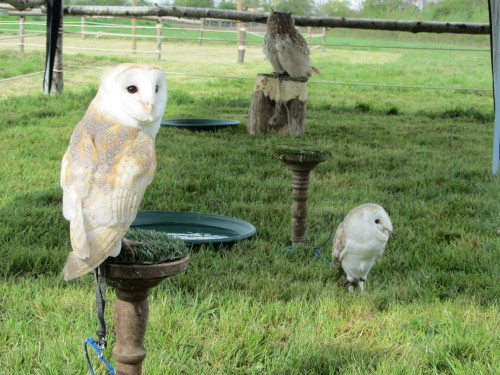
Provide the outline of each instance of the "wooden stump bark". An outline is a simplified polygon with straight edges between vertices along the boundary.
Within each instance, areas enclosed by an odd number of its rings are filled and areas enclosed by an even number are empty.
[[[275,134],[295,136],[303,134],[305,130],[305,120],[307,101],[307,81],[301,78],[281,77],[269,74],[259,74],[256,78],[249,113],[247,129],[250,134],[260,134],[271,133]]]

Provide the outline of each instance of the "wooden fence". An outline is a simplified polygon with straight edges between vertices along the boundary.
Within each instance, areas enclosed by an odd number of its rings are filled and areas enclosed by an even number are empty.
[[[252,43],[262,44],[262,40],[265,34],[265,24],[267,20],[267,15],[247,12],[198,8],[166,7],[122,7],[70,6],[63,9],[66,15],[78,15],[82,17],[80,22],[64,23],[64,33],[80,34],[83,39],[90,35],[99,36],[142,38],[156,38],[156,49],[147,51],[133,49],[105,49],[109,51],[151,53],[160,59],[162,51],[162,41],[170,39],[196,40],[200,46],[206,41],[216,42],[220,41],[236,43],[238,47],[238,58],[242,57],[240,51]],[[443,49],[429,47],[367,46],[331,44],[326,43],[326,24],[331,27],[413,32],[427,32],[434,33],[447,32],[457,34],[488,34],[490,28],[489,24],[476,24],[433,22],[383,20],[369,20],[308,17],[294,17],[297,24],[308,27],[305,37],[311,47],[316,49],[319,45],[324,50],[327,46],[357,48],[380,48]],[[156,22],[156,26],[136,26],[137,29],[153,29],[157,31],[148,35],[138,35],[134,33],[107,33],[101,29],[112,27],[120,27],[129,28],[133,26],[102,24],[98,25],[88,20],[94,16],[100,18],[120,18],[145,19]],[[227,20],[240,21],[243,28],[239,38],[231,40],[220,38],[206,38],[206,32],[210,29],[205,26],[211,22],[226,22]],[[19,42],[19,49],[23,51],[25,46],[31,45],[24,39],[39,33],[28,34],[25,28],[29,24],[24,18],[29,15],[44,15],[39,9],[36,13],[28,12],[10,11],[10,15],[20,17],[18,35],[0,39],[0,45],[4,44],[2,40],[17,38]],[[382,85],[365,83],[313,82],[323,84],[351,85],[429,89],[480,91],[492,91],[489,89]],[[181,30],[197,31],[197,36],[188,38],[175,36],[164,35],[164,30]],[[257,32],[252,31],[252,35],[258,35],[261,40],[249,40],[246,35],[251,33],[245,26],[249,22],[261,24],[262,30]],[[175,19],[181,19],[191,27],[175,28],[163,28],[163,22]],[[456,48],[447,50],[489,52],[489,49]],[[313,34],[314,26],[322,25],[322,34]],[[236,33],[237,30],[214,30],[209,31]],[[224,19],[214,19],[210,16],[224,16]],[[321,38],[320,43],[314,43],[314,38]],[[92,31],[92,27],[99,27],[101,31]],[[65,49],[80,48],[65,45]],[[201,19],[185,19],[191,17]],[[60,74],[62,83],[62,68]],[[37,25],[46,25],[42,22]],[[45,44],[39,46],[45,48]]]
[[[82,16],[80,22],[65,22],[63,27],[64,33],[81,35],[82,40],[89,36],[96,37],[114,37],[131,38],[131,49],[127,50],[110,48],[109,51],[156,54],[157,60],[161,59],[163,40],[174,40],[197,41],[198,45],[202,46],[204,42],[216,42],[235,43],[239,51],[244,51],[248,45],[254,44],[261,45],[265,34],[265,27],[254,27],[250,30],[243,22],[240,26],[235,23],[227,27],[220,26],[227,20],[212,19],[188,20],[185,27],[164,27],[165,23],[177,20],[172,17],[142,17],[138,19],[156,22],[156,26],[142,26],[93,22],[91,16]],[[25,17],[45,15],[40,12],[22,12],[23,14],[18,16],[18,21],[0,22],[0,31],[14,31],[10,28],[2,28],[2,25],[17,26],[18,31],[16,36],[0,37],[0,45],[5,45],[4,40],[17,40],[19,51],[23,52],[26,46],[34,46],[25,40],[32,36],[45,35],[45,32],[27,32],[27,27],[45,28],[45,22],[37,21],[27,21]],[[326,47],[326,28],[321,28],[321,33],[314,33],[314,28],[308,27],[305,37],[310,47],[319,47],[324,51]],[[136,38],[151,39],[156,39],[156,50],[137,50]],[[225,38],[206,38],[206,32],[233,34],[240,37],[232,40]],[[198,37],[188,37],[164,35],[171,31],[197,32]],[[131,33],[123,32],[116,33],[104,31],[108,29],[120,29],[131,30]],[[137,30],[155,30],[154,33],[137,34]],[[257,36],[260,40],[248,40],[247,33]],[[244,63],[244,53],[238,53],[240,63]],[[241,27],[238,34],[237,26]],[[37,45],[43,47],[45,45]]]

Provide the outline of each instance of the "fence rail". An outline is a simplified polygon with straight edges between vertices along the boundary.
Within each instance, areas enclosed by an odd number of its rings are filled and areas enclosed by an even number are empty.
[[[222,39],[206,37],[206,32],[232,34],[237,35],[237,30],[223,30],[205,29],[203,25],[211,19],[205,19],[191,22],[189,27],[163,27],[164,17],[142,17],[150,21],[156,21],[156,26],[135,26],[139,30],[144,32],[138,34],[123,32],[90,31],[94,29],[115,29],[132,30],[134,26],[114,23],[104,23],[87,20],[92,16],[83,16],[80,22],[64,22],[64,34],[79,35],[83,38],[90,37],[111,37],[156,39],[156,49],[147,50],[106,48],[89,48],[65,45],[64,49],[73,49],[133,53],[143,53],[156,54],[157,58],[161,60],[162,46],[162,41],[169,40],[181,40],[198,41],[200,46],[204,42],[215,42],[236,43],[239,49],[248,45],[256,44],[261,45],[266,32],[250,32],[243,27],[244,32],[260,40],[249,40],[246,36],[241,39]],[[322,28],[322,34],[313,34],[313,28],[307,27],[307,34],[303,34],[311,48],[320,48],[324,51],[326,47],[364,49],[401,49],[422,50],[463,51],[481,53],[491,51],[487,48],[453,48],[396,46],[378,45],[333,44],[326,42],[326,28]],[[18,45],[21,52],[26,47],[36,47],[45,48],[45,44],[26,43],[25,39],[36,36],[45,35],[45,31],[41,32],[27,31],[26,26],[45,28],[45,22],[26,22],[27,12],[23,12],[18,21],[8,21],[0,22],[0,27],[18,25],[18,35],[0,37],[0,45],[11,46]],[[378,87],[417,89],[452,90],[463,91],[480,91],[491,92],[491,89],[474,88],[390,85],[364,83],[310,81],[311,84]],[[185,37],[168,35],[168,31],[181,31],[198,33],[198,37]],[[203,75],[208,77],[232,79],[254,79],[249,77]],[[202,75],[181,72],[167,72],[173,75],[201,76]],[[15,33],[15,29],[2,27],[0,31],[8,31]],[[24,78],[25,76],[5,78],[1,81]],[[19,43],[5,43],[5,41],[19,39]],[[146,33],[155,29],[155,35]],[[321,42],[313,42],[319,38],[321,38]],[[191,27],[194,23],[199,27]],[[79,30],[73,31],[76,27]]]
[[[162,27],[160,32],[157,26],[134,26],[140,30],[156,30],[156,35],[147,34],[119,33],[110,33],[103,31],[91,31],[91,29],[104,29],[108,28],[130,30],[134,27],[132,25],[114,24],[104,23],[87,20],[87,17],[82,17],[81,22],[64,22],[64,33],[69,34],[80,34],[83,39],[88,36],[97,37],[124,37],[163,40],[161,41],[176,40],[197,41],[200,46],[205,42],[217,42],[234,43],[238,46],[243,43],[247,45],[261,45],[266,32],[251,32],[245,29],[246,33],[262,40],[252,40],[245,37],[245,40],[216,38],[206,36],[206,32],[237,35],[236,30],[222,30],[187,27]],[[478,52],[490,52],[490,48],[453,48],[431,47],[417,47],[377,45],[338,44],[326,42],[326,28],[322,28],[322,33],[313,33],[314,28],[308,28],[307,33],[303,34],[311,48],[320,48],[324,51],[326,47],[343,48],[374,49],[393,49],[457,51]],[[16,39],[20,38],[19,49],[23,50],[24,46],[29,46],[24,42],[24,38],[34,36],[45,35],[45,31],[41,32],[24,32],[26,26],[38,26],[45,29],[45,22],[28,22],[24,20],[24,29],[23,26],[23,16],[20,16],[19,21],[4,21],[0,22],[0,26],[5,25],[18,26],[19,34],[15,36],[0,37],[0,40]],[[169,31],[177,31],[194,32],[198,33],[198,37],[188,37],[167,35]],[[0,28],[0,31],[15,33],[15,29]],[[160,50],[148,51],[150,53],[156,53],[161,55],[161,44],[159,44]],[[199,21],[195,21],[202,26],[203,21],[210,21],[210,19]],[[135,51],[131,48],[130,52],[142,52],[140,51]],[[78,27],[78,31],[71,30]],[[117,52],[130,50],[116,50]],[[147,20],[151,21],[154,19],[150,18]]]

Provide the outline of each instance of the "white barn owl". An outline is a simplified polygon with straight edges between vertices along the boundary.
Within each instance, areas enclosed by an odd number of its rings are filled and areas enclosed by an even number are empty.
[[[60,182],[63,190],[63,215],[70,223],[70,234],[72,249],[63,270],[65,280],[69,280],[85,274],[95,269],[109,256],[117,256],[120,252],[122,239],[135,217],[147,186],[152,182],[156,169],[155,138],[166,106],[167,90],[165,75],[159,66],[143,64],[121,64],[103,74],[98,92],[88,108],[83,118],[76,126],[71,137],[69,146],[63,157]]]
[[[317,69],[311,66],[309,55],[310,54],[308,46],[305,40],[295,27],[294,21],[291,13],[279,12],[272,10],[267,22],[267,32],[264,42],[264,54],[270,62],[275,73],[279,75],[288,75],[295,78],[300,77],[310,77],[313,70],[317,73],[320,73]]]
[[[367,278],[369,272],[379,258],[383,256],[385,246],[393,229],[393,226],[387,213],[380,205],[368,203],[358,206],[353,209],[347,214],[342,223],[338,227],[333,242],[332,256],[334,265],[343,269],[346,275],[349,291],[352,292],[355,284],[357,282],[361,291],[364,291],[364,282]]]

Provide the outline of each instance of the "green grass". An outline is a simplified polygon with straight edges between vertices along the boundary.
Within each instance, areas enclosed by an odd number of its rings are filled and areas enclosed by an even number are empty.
[[[257,227],[257,236],[228,247],[203,246],[192,249],[189,270],[163,282],[151,292],[145,374],[495,374],[500,371],[499,332],[500,207],[499,178],[491,175],[492,94],[335,86],[310,84],[305,135],[296,140],[272,135],[252,136],[246,133],[246,119],[253,80],[169,76],[169,100],[165,117],[219,117],[240,119],[242,125],[213,132],[192,132],[182,129],[162,128],[157,137],[158,170],[154,182],[148,187],[141,209],[191,211],[224,215],[249,221]],[[69,247],[68,224],[61,215],[61,191],[58,184],[60,162],[72,131],[97,89],[97,79],[69,70],[65,95],[46,98],[39,94],[40,86],[33,82],[29,93],[6,85],[8,96],[2,96],[0,126],[0,353],[3,374],[86,374],[81,344],[84,337],[95,336],[96,324],[91,276],[64,283],[61,272]],[[331,156],[310,174],[308,232],[312,246],[320,246],[352,207],[369,201],[383,205],[390,215],[395,228],[383,260],[371,270],[366,295],[347,295],[342,275],[305,251],[283,252],[290,242],[291,173],[272,155],[278,146],[298,143],[331,152]],[[314,52],[313,59],[323,72],[313,80],[362,80],[488,87],[491,83],[488,61],[466,52],[459,62],[435,52],[352,52],[341,50],[337,54]],[[28,53],[28,67],[21,66],[22,54],[1,51],[2,78],[40,69],[41,53]],[[269,69],[267,62],[240,65],[223,61],[209,66],[215,71],[250,76]],[[124,60],[70,54],[65,61],[101,67]],[[167,70],[196,69],[196,62],[184,61],[180,59],[159,62]],[[114,346],[113,313],[114,293],[110,291],[107,315],[110,349]],[[126,59],[139,62],[141,56]]]
[[[126,240],[130,242],[129,249],[123,249],[117,257],[113,258],[108,258],[111,263],[138,264],[156,264],[179,259],[188,254],[188,248],[182,239],[165,234],[165,233],[153,230],[135,229],[129,229],[125,236]]]

